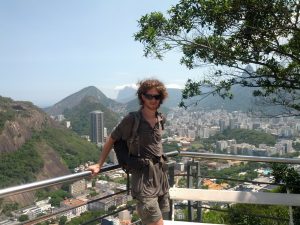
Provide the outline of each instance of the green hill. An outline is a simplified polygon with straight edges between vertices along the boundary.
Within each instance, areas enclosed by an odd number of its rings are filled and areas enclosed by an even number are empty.
[[[63,113],[66,119],[71,121],[72,130],[73,130],[80,135],[89,135],[90,133],[90,112],[97,110],[103,111],[104,115],[104,127],[108,128],[106,129],[109,134],[116,125],[120,119],[120,115],[112,111],[103,105],[93,97],[89,96],[84,98],[83,98],[81,102],[77,105],[71,109],[66,109]]]
[[[1,120],[0,145],[0,187],[5,187],[64,175],[70,173],[70,170],[82,163],[89,161],[94,161],[98,160],[100,149],[93,144],[88,142],[84,139],[74,132],[58,124],[54,121],[44,112],[30,102],[14,101],[8,98],[0,97]]]

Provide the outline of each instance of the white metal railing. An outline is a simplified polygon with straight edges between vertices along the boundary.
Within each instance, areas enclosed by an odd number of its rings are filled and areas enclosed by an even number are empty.
[[[180,200],[203,201],[211,202],[234,203],[258,204],[269,205],[275,205],[296,206],[300,206],[300,195],[298,194],[271,193],[267,192],[252,192],[238,191],[216,190],[199,189],[181,188],[170,188],[170,198],[173,200]]]
[[[171,188],[170,193],[171,199],[176,200],[204,201],[221,202],[241,203],[260,204],[271,204],[291,206],[300,206],[300,195],[290,194],[248,192],[226,191],[216,191],[200,189]],[[236,160],[241,161],[266,162],[273,163],[300,164],[300,159],[287,158],[271,157],[248,156],[240,155],[215,154],[183,151],[181,152],[174,151],[167,154],[169,156],[175,156],[177,155],[186,157],[208,159]],[[91,171],[85,171],[79,173],[67,175],[31,183],[8,188],[0,189],[0,198],[8,197],[9,196],[26,192],[67,182],[81,179],[91,177]],[[120,167],[117,165],[104,167],[100,172],[106,172]],[[195,224],[201,224],[200,222]]]

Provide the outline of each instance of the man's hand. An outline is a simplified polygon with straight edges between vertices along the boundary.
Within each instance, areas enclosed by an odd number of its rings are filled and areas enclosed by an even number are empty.
[[[92,176],[96,176],[100,171],[100,169],[101,169],[99,164],[98,163],[93,165],[92,165],[88,167],[88,171],[89,169],[92,173]]]

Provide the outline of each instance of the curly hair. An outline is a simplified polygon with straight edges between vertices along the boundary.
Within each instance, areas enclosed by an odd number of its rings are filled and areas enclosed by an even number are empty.
[[[144,105],[143,104],[142,94],[144,94],[149,90],[153,88],[155,88],[161,96],[160,103],[161,105],[168,96],[168,94],[165,85],[160,81],[156,79],[146,79],[141,81],[140,80],[137,84],[138,88],[136,95],[137,94],[139,101],[140,105]]]

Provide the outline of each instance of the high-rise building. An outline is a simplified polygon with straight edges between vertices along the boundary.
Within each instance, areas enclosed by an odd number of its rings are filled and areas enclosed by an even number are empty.
[[[104,143],[104,131],[103,116],[103,112],[98,110],[99,111],[93,111],[90,113],[91,123],[91,131],[90,136],[91,142],[98,144]]]

